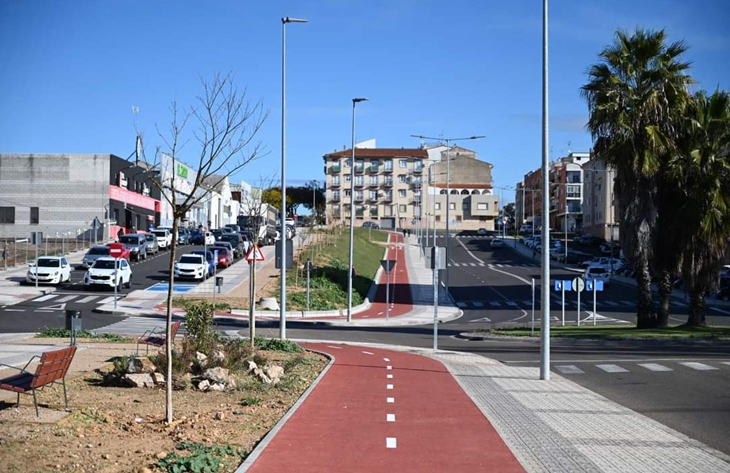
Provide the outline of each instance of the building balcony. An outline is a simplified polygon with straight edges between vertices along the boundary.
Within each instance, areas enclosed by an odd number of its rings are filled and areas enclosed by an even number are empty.
[[[330,183],[330,187],[335,187],[339,188],[341,185],[341,181],[339,180],[335,181],[333,181]]]
[[[370,210],[370,214],[369,214],[371,218],[378,218],[379,215],[377,210]]]
[[[421,174],[423,171],[424,166],[418,166],[413,168],[412,172],[416,174]]]
[[[364,187],[364,181],[361,181],[355,180],[355,184],[354,182],[355,187]]]
[[[369,185],[369,187],[378,187],[380,185],[379,182],[373,182],[371,181]]]
[[[333,165],[328,168],[330,174],[336,174],[341,172],[341,165],[337,164],[338,165]]]
[[[329,200],[333,202],[339,202],[341,200],[340,196],[331,196]]]
[[[361,202],[365,199],[363,198],[365,197],[356,195],[354,199],[355,202]]]
[[[380,167],[376,165],[372,165],[368,167],[368,172],[371,174],[376,174],[379,172],[380,168]]]
[[[364,165],[355,165],[354,168],[354,172],[357,173],[363,173],[365,169]]]
[[[383,182],[383,186],[388,188],[393,187],[393,181],[391,180],[387,180]]]
[[[387,166],[383,168],[383,172],[386,173],[392,173],[393,171],[393,167],[391,166],[389,167]]]

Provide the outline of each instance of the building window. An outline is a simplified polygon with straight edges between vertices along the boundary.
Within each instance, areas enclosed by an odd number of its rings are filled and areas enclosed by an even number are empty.
[[[488,203],[478,203],[477,206],[477,210],[488,210]]]
[[[456,204],[454,203],[450,203],[449,205],[449,209],[451,210],[455,210],[456,206]]]
[[[406,212],[406,205],[399,205],[399,212],[404,213]]]
[[[0,207],[0,224],[15,224],[15,207]]]
[[[348,190],[345,190],[344,193],[345,197],[349,197],[351,196],[351,192],[348,188]]]
[[[398,193],[399,197],[404,198],[407,196],[406,191],[407,190],[402,189],[398,191]]]
[[[333,200],[337,201],[340,200],[340,192],[338,191],[334,191],[332,195],[333,195]]]
[[[398,176],[399,182],[403,183],[407,182],[407,176],[405,175],[400,175]]]
[[[385,169],[391,171],[393,170],[393,164],[392,160],[386,160],[384,164]]]
[[[406,159],[403,159],[399,160],[399,167],[403,169],[404,169],[408,167],[408,162]]]
[[[339,186],[340,184],[340,177],[338,176],[334,178],[333,177],[332,184],[334,186]]]
[[[468,210],[469,208],[469,203],[467,202],[463,202],[462,205],[462,210]]]
[[[358,186],[363,186],[364,184],[364,177],[362,176],[356,176],[355,181],[355,185]]]
[[[352,175],[350,174],[345,174],[345,181],[347,182],[351,182],[352,178]]]
[[[378,185],[378,176],[376,175],[370,177],[370,185]]]
[[[441,210],[441,204],[439,203],[435,203],[435,210]]]
[[[30,210],[30,224],[39,224],[39,207],[31,207]]]
[[[369,195],[370,200],[377,200],[377,191],[371,191],[370,190]]]

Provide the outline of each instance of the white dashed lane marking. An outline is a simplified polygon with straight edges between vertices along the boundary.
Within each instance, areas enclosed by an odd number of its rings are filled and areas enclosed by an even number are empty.
[[[641,366],[651,371],[661,372],[672,371],[674,371],[670,368],[657,363],[639,363],[638,366]]]
[[[560,373],[565,374],[581,374],[585,372],[577,367],[578,366],[572,365],[556,365],[555,367]]]
[[[697,370],[704,371],[713,370],[717,370],[718,368],[702,363],[696,362],[682,362],[678,364]]]
[[[598,364],[595,366],[600,369],[609,373],[620,373],[627,372],[629,371],[617,365],[611,364]]]

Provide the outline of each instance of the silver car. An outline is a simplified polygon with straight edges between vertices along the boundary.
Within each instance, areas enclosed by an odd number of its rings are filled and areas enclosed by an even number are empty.
[[[84,268],[88,268],[92,266],[95,261],[99,258],[105,256],[109,256],[109,252],[110,248],[108,246],[98,245],[90,248],[87,253],[82,260],[82,265]]]
[[[152,233],[145,233],[144,235],[147,242],[147,254],[157,254],[159,251],[159,247],[156,235]]]

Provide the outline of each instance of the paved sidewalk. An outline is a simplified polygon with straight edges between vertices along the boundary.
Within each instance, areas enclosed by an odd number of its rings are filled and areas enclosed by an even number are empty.
[[[615,403],[555,374],[550,381],[540,381],[538,369],[506,366],[484,357],[461,353],[379,346],[313,342],[305,346],[334,357],[334,361],[302,399],[258,446],[236,472],[291,471],[307,472],[332,471],[377,472],[390,470],[406,472],[478,471],[493,472],[517,471],[542,472],[634,472],[679,473],[730,472],[730,457]]]

